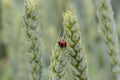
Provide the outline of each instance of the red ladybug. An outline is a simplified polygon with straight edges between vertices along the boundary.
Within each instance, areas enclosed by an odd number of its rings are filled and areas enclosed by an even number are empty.
[[[61,48],[65,48],[67,46],[67,42],[63,39],[60,39],[60,41],[58,43]]]

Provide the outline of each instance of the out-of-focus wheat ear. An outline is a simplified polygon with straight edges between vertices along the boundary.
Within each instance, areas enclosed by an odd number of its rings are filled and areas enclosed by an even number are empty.
[[[24,21],[25,26],[24,28],[26,37],[25,41],[25,45],[27,50],[26,49],[27,56],[27,60],[29,64],[28,68],[30,68],[30,80],[43,80],[41,79],[42,75],[42,68],[41,53],[41,43],[40,39],[41,41],[40,32],[40,26],[39,11],[39,3],[38,1],[40,0],[25,0],[25,6]]]
[[[49,80],[65,80],[66,74],[66,66],[67,60],[66,62],[67,53],[66,48],[61,48],[59,44],[57,42],[53,51],[51,59],[51,63],[50,67],[51,71],[50,75]]]
[[[2,17],[1,13],[2,11],[2,7],[1,9],[2,5],[1,0],[0,1],[0,45],[1,47],[2,40],[2,34],[1,36],[2,28]],[[1,51],[1,52],[2,52],[3,51]],[[1,53],[0,55],[1,56]],[[0,57],[0,58],[1,58],[2,57]],[[1,50],[1,48],[0,49]]]
[[[88,70],[86,58],[86,54],[84,54],[84,50],[82,49],[84,49],[82,44],[80,32],[80,26],[77,21],[77,17],[74,15],[73,11],[68,11],[63,15],[64,21],[63,23],[64,27],[64,34],[66,41],[67,39],[68,45],[68,50],[67,50],[69,54],[69,58],[71,63],[71,66],[73,77],[74,80],[88,80]]]
[[[0,29],[1,31],[2,24],[1,20],[2,22],[2,14],[1,16],[2,9],[2,1],[0,0]]]
[[[10,77],[12,80],[14,80],[18,78],[18,57],[17,59],[19,51],[18,50],[18,45],[17,47],[18,43],[18,40],[16,40],[17,35],[15,35],[19,32],[16,33],[16,32],[18,28],[18,26],[15,26],[15,21],[16,17],[14,16],[16,16],[14,12],[14,7],[13,0],[1,0],[1,6],[0,4],[1,10],[1,20],[0,20],[2,23],[1,22],[2,26],[2,42],[5,46],[6,47],[7,55],[9,58],[8,63],[10,64],[7,66],[11,67],[6,70],[7,71],[11,71],[10,74],[11,74]],[[4,75],[6,75],[5,73]],[[13,77],[14,75],[14,79]]]
[[[110,5],[110,0],[96,0],[97,12],[97,16],[99,21],[99,25],[101,28],[103,36],[104,41],[105,41],[108,52],[108,56],[109,55],[111,59],[110,58],[111,62],[111,69],[113,73],[115,80],[120,80],[120,54],[118,48],[118,39],[116,31],[116,25],[114,19],[112,8],[111,3]]]

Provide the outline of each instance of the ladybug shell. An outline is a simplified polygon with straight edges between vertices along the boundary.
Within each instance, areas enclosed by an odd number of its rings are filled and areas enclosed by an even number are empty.
[[[61,48],[65,48],[67,46],[67,42],[63,39],[60,39],[60,41],[58,43]]]

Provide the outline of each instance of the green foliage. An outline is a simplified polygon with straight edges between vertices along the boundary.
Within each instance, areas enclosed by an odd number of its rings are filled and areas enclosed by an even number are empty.
[[[120,80],[120,54],[119,50],[120,46],[120,23],[119,25],[120,17],[120,9],[119,5],[120,5],[119,0],[0,0],[0,80],[89,80],[87,79],[96,80]],[[60,44],[59,41],[63,39],[63,40],[67,41]],[[60,46],[67,44],[67,46],[62,47]],[[97,11],[97,16],[96,14]]]

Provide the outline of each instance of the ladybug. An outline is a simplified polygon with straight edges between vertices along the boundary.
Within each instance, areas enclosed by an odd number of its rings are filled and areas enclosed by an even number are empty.
[[[63,39],[60,39],[60,41],[58,41],[58,43],[61,48],[65,48],[67,46],[67,42]]]

